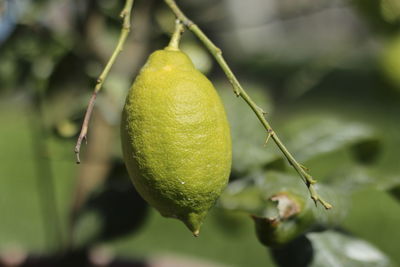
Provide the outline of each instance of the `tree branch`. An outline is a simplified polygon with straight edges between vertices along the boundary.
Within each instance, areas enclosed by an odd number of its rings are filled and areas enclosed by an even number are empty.
[[[200,41],[204,44],[220,66],[224,72],[232,86],[234,92],[237,97],[241,97],[250,107],[258,118],[266,130],[270,138],[272,138],[289,162],[304,181],[310,193],[311,197],[315,203],[319,202],[327,209],[332,208],[332,205],[327,202],[320,197],[313,186],[316,182],[301,164],[298,163],[281,141],[265,118],[265,113],[250,97],[245,90],[244,90],[222,55],[222,51],[205,35],[203,31],[186,16],[176,4],[175,0],[164,0],[176,17],[191,31],[195,34]]]
[[[100,91],[108,74],[114,63],[117,57],[123,49],[124,44],[130,31],[131,12],[133,6],[134,0],[126,0],[124,7],[119,16],[123,19],[122,26],[118,42],[112,54],[102,72],[98,78],[93,92],[88,104],[81,130],[75,147],[76,161],[78,165],[80,162],[80,152],[81,144],[83,140],[87,141],[87,136],[89,121],[90,121],[93,109],[98,92]]]

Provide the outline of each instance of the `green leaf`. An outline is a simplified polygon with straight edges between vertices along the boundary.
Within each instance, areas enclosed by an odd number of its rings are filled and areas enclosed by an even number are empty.
[[[342,225],[343,227],[360,237],[372,242],[380,248],[392,258],[397,260],[398,263],[400,258],[399,259],[398,249],[400,237],[400,232],[398,228],[400,224],[400,207],[399,202],[384,191],[379,191],[373,186],[356,192],[347,200],[351,204],[351,208],[347,215],[345,220]]]
[[[285,247],[277,250],[270,251],[278,265],[283,267],[294,266],[323,267],[349,266],[356,267],[388,267],[393,265],[388,257],[381,251],[367,241],[333,230],[321,232],[313,232],[306,234],[305,238],[299,239]]]
[[[396,198],[398,200],[400,200],[400,183],[398,184],[397,185],[390,188],[389,190],[390,194]]]
[[[345,149],[352,149],[354,157],[359,161],[365,163],[374,163],[380,154],[381,144],[374,129],[366,124],[344,120],[331,115],[311,115],[302,113],[285,120],[285,126],[275,129],[282,138],[286,146],[299,162],[303,162],[327,154]],[[233,158],[232,171],[233,175],[239,176],[261,168],[284,170],[285,166],[282,153],[276,147],[270,138],[268,145],[264,145],[267,138],[267,133],[252,111],[244,101],[235,97],[231,88],[221,87],[220,94],[226,108],[229,121],[231,126],[233,149]],[[252,85],[246,87],[249,91],[250,96],[268,113],[273,108],[266,92],[257,87]]]
[[[353,145],[362,142],[369,140],[376,140],[376,135],[373,128],[361,123],[344,121],[334,117],[315,115],[303,115],[305,114],[290,119],[283,130],[287,136],[287,145],[298,161],[303,162],[318,156],[336,151]]]
[[[102,242],[117,239],[127,235],[138,231],[143,225],[146,220],[149,208],[145,201],[141,198],[132,185],[125,168],[124,162],[115,162],[109,174],[105,183],[92,193],[79,212],[74,230],[74,245],[77,247],[88,247],[97,242]]]
[[[375,163],[381,154],[382,148],[382,141],[378,139],[368,139],[355,144],[352,148],[352,152],[355,159],[359,162],[363,164],[369,165]]]
[[[314,250],[314,258],[311,266],[355,266],[353,267],[361,266],[365,267],[369,266],[373,267],[384,266],[392,266],[388,257],[380,250],[368,242],[358,238],[346,235],[345,234],[333,231],[325,231],[327,232],[315,233],[310,233],[306,236],[311,240]]]

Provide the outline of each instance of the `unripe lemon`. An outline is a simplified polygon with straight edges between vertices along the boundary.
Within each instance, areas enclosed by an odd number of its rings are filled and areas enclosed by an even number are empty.
[[[382,69],[383,73],[396,89],[400,89],[400,35],[397,35],[387,43],[382,55],[381,62]]]
[[[167,49],[155,51],[150,57],[133,84],[127,97],[122,116],[121,135],[124,160],[134,185],[141,196],[164,216],[180,219],[197,237],[201,225],[208,211],[214,204],[227,184],[231,165],[231,140],[229,127],[223,106],[215,89],[210,81],[196,69],[188,56],[179,50]]]

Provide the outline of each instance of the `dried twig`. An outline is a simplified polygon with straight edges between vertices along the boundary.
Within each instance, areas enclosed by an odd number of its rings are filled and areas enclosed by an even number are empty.
[[[79,165],[80,161],[80,152],[81,144],[83,140],[87,141],[87,135],[89,122],[91,117],[96,98],[98,93],[101,89],[107,76],[117,57],[123,49],[124,44],[130,31],[131,12],[133,6],[134,0],[126,0],[124,7],[119,16],[123,19],[122,27],[118,42],[114,50],[105,67],[97,80],[97,82],[92,95],[89,101],[82,126],[81,131],[79,136],[75,147],[76,161]]]

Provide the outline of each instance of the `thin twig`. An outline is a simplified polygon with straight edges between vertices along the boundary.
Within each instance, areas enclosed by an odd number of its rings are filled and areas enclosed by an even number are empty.
[[[222,52],[204,33],[200,28],[183,13],[174,0],[164,0],[175,15],[187,28],[195,34],[198,38],[207,48],[221,67],[227,77],[233,88],[235,95],[242,98],[250,107],[254,112],[266,130],[292,166],[304,181],[308,188],[311,196],[315,203],[319,202],[327,209],[332,208],[332,205],[327,202],[320,197],[313,186],[316,182],[312,177],[295,159],[281,141],[265,118],[265,112],[254,102],[243,88],[233,73],[223,57]]]
[[[81,144],[83,140],[87,141],[88,126],[92,113],[96,98],[98,93],[101,89],[107,76],[117,57],[123,49],[124,44],[130,31],[131,12],[134,0],[126,0],[124,7],[119,16],[123,19],[122,26],[118,42],[114,50],[105,67],[97,80],[97,82],[92,95],[89,101],[82,126],[81,131],[79,136],[75,147],[76,161],[79,165],[80,161],[80,150]]]

